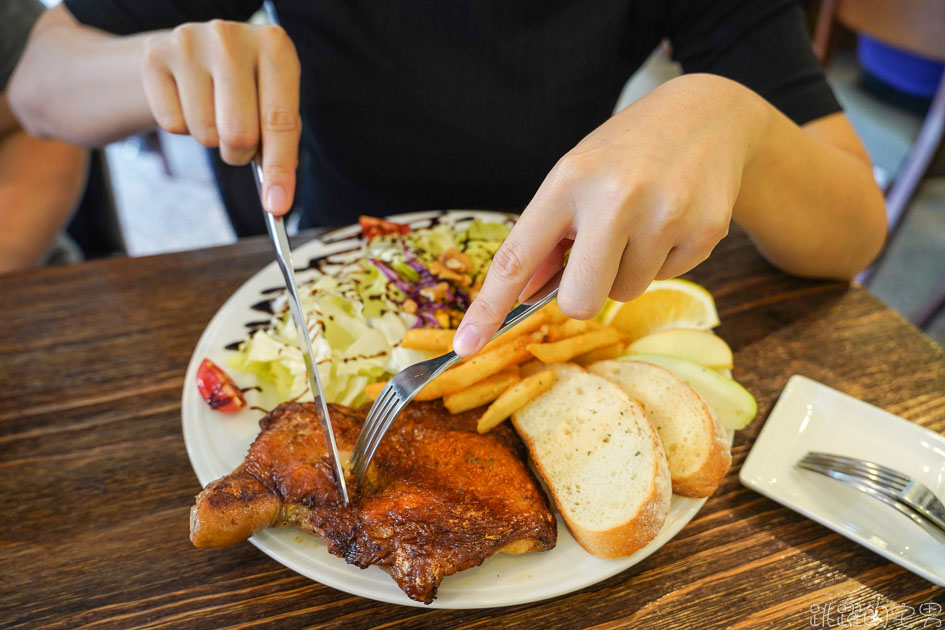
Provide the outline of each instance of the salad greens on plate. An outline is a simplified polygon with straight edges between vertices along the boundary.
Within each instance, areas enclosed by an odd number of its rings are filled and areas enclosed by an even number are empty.
[[[478,291],[494,255],[512,227],[509,223],[475,221],[444,221],[421,229],[369,217],[361,217],[362,232],[354,248],[314,261],[306,280],[298,287],[309,328],[316,361],[327,401],[352,406],[366,403],[365,387],[430,356],[428,352],[399,347],[405,332],[412,327],[455,328],[467,307]],[[274,385],[279,400],[312,400],[295,328],[290,318],[284,293],[271,299],[271,322],[251,333],[228,360],[230,369],[256,375],[262,382]]]

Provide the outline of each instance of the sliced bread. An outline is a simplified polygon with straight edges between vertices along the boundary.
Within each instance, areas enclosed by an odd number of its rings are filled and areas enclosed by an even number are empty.
[[[668,467],[657,434],[640,404],[633,402],[616,384],[571,365],[549,364],[557,373],[556,384],[512,415],[512,422],[527,446],[536,468],[543,479],[572,535],[589,552],[601,558],[625,557],[643,547],[658,534],[670,510],[671,488]]]
[[[662,367],[638,361],[602,361],[587,366],[590,372],[608,379],[619,385],[630,398],[641,403],[658,432],[667,458],[674,492],[687,497],[706,497],[712,494],[724,477],[731,463],[730,449],[724,430],[704,401],[693,389]]]

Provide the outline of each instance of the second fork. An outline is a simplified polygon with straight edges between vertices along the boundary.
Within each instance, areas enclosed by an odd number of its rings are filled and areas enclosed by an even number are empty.
[[[913,509],[945,533],[945,506],[937,496],[923,484],[912,477],[891,468],[865,460],[822,452],[810,452],[798,462],[799,466],[814,470],[812,466],[829,469],[848,476],[853,477]]]

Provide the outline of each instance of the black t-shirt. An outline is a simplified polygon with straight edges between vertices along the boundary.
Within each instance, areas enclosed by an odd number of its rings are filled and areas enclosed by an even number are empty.
[[[0,94],[5,91],[10,77],[25,45],[32,27],[43,11],[43,5],[36,0],[1,0],[0,5]]]
[[[755,90],[800,125],[840,109],[810,48],[800,8],[786,0],[274,0],[280,22],[295,43],[302,66],[301,93],[303,136],[298,198],[312,226],[350,223],[362,213],[379,215],[433,208],[523,209],[555,161],[610,116],[623,85],[664,37],[670,40],[674,55],[686,72],[709,72],[731,78]],[[218,18],[245,20],[263,4],[256,0],[64,0],[69,10],[82,22],[120,35]]]

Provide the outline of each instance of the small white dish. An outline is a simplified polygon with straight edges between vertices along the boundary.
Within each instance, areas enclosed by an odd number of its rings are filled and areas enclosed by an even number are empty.
[[[860,492],[822,475],[794,467],[795,463],[809,451],[824,451],[873,461],[914,476],[941,497],[945,495],[945,437],[803,376],[796,375],[791,377],[761,431],[741,469],[740,480],[742,484],[814,520],[936,584],[945,586],[945,547],[903,515]]]

